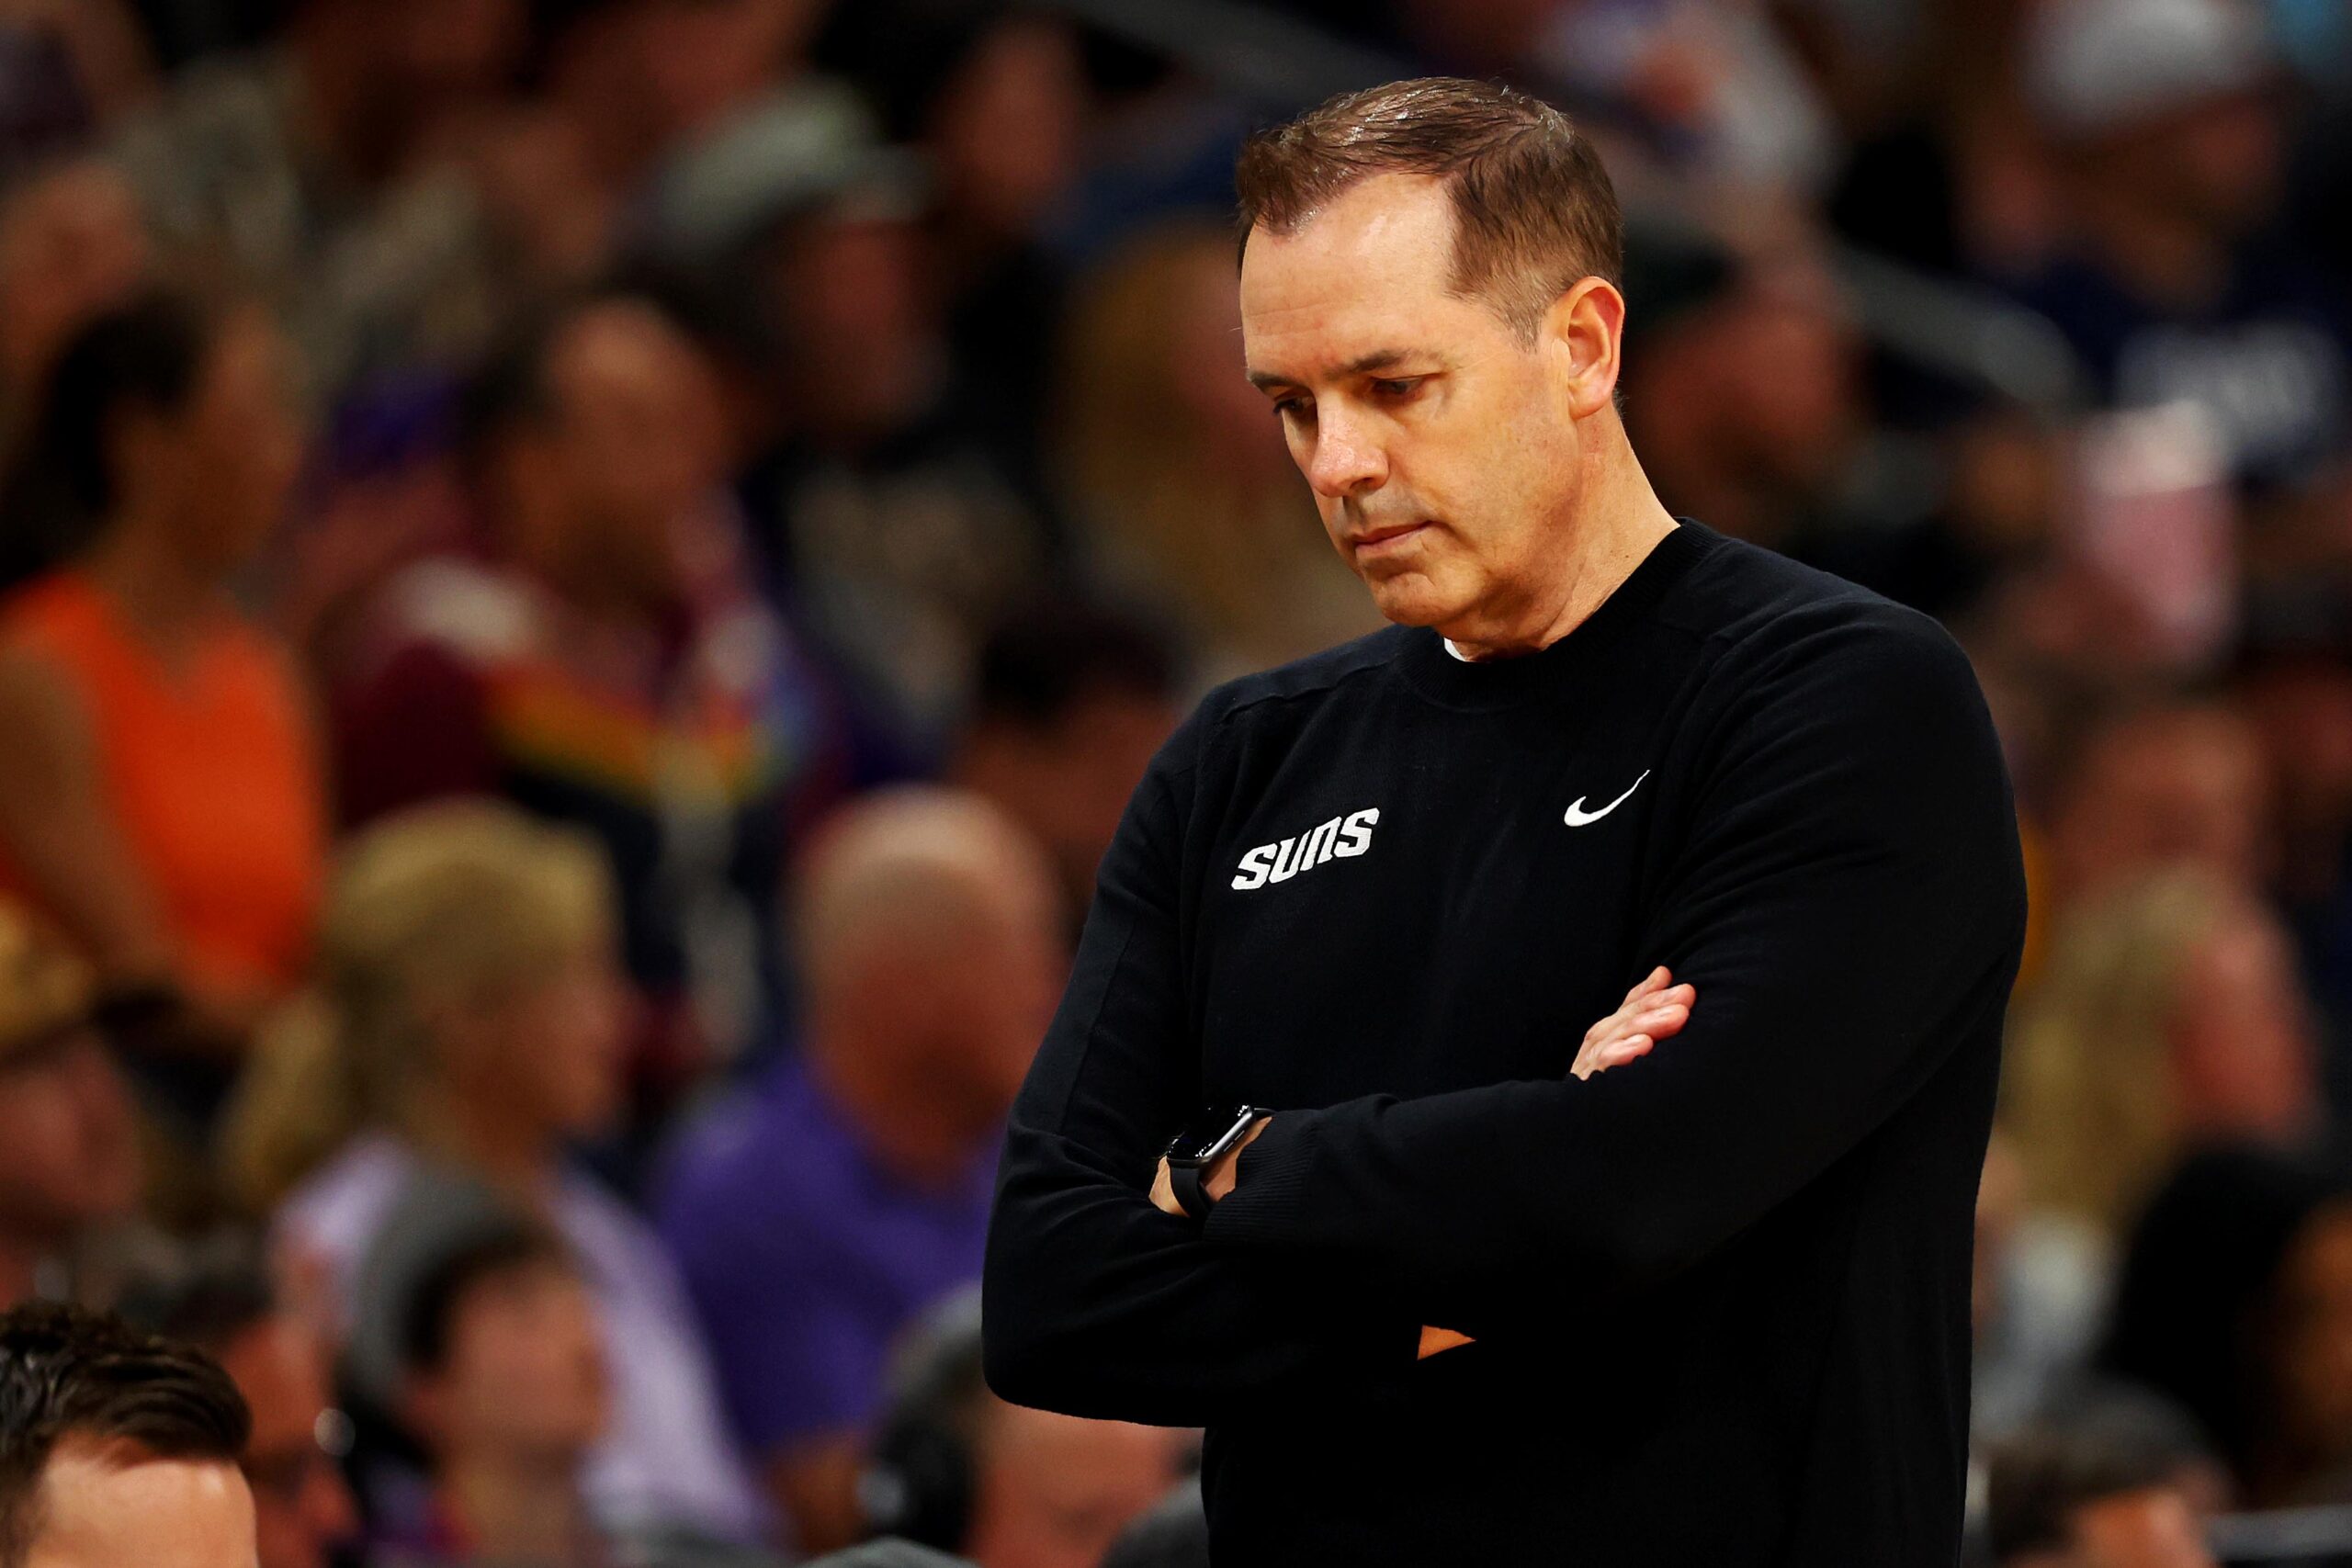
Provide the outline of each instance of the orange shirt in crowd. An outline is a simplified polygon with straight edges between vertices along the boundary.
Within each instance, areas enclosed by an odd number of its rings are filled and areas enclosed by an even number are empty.
[[[0,610],[0,640],[44,657],[67,672],[92,728],[104,804],[156,897],[181,966],[179,979],[200,995],[234,999],[272,995],[292,985],[305,962],[324,874],[326,834],[321,775],[303,700],[288,661],[258,629],[229,615],[220,618],[186,671],[171,671],[138,637],[112,600],[82,572],[67,570],[28,583]],[[0,844],[0,892],[40,902]]]

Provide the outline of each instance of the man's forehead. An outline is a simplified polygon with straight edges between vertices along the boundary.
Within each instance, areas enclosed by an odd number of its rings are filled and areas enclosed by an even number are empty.
[[[1304,378],[1329,372],[1372,353],[1430,337],[1433,315],[1465,303],[1448,292],[1453,220],[1443,182],[1424,175],[1376,175],[1348,188],[1287,233],[1255,229],[1244,252],[1240,283],[1244,346],[1253,373]]]

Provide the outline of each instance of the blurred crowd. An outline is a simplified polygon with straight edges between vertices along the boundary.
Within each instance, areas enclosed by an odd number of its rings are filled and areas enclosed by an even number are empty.
[[[262,1565],[780,1563],[889,1531],[1001,1568],[1200,1562],[1189,1437],[1014,1409],[981,1384],[971,1306],[1001,1118],[1055,1003],[1098,858],[1146,761],[1203,687],[1375,626],[1239,364],[1229,170],[1241,136],[1334,90],[1430,71],[1511,79],[1567,107],[1601,146],[1628,207],[1626,423],[1668,505],[1938,615],[1975,660],[2016,777],[2035,908],[1979,1227],[1979,1554],[2011,1568],[2195,1568],[2270,1511],[2352,1502],[2352,10],[2316,0],[0,0],[0,1303],[72,1297],[213,1351],[248,1401]]]

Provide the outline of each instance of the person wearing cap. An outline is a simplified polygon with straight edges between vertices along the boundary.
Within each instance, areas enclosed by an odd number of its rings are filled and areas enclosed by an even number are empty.
[[[62,1262],[91,1227],[131,1214],[141,1192],[142,1168],[131,1098],[93,1020],[95,981],[91,967],[21,907],[0,900],[0,1305],[60,1290]]]
[[[2262,231],[2280,212],[2286,170],[2279,60],[2260,8],[2227,0],[2070,0],[2040,7],[2027,42],[2029,101],[2056,154],[2066,228],[2054,261],[2018,287],[2022,299],[2054,321],[2083,359],[2103,400],[2120,409],[2188,402],[2208,420],[2228,472],[2245,485],[2309,483],[2352,429],[2352,321],[2344,289],[2301,255],[2268,243]]]

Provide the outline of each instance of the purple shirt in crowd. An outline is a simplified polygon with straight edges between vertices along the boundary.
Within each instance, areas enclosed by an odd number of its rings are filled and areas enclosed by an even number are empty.
[[[881,1167],[797,1057],[779,1064],[754,1089],[718,1109],[685,1135],[660,1204],[659,1226],[685,1276],[741,1438],[755,1454],[868,1425],[878,1416],[894,1338],[923,1309],[979,1277],[997,1156],[993,1140],[949,1188],[915,1186]]]

